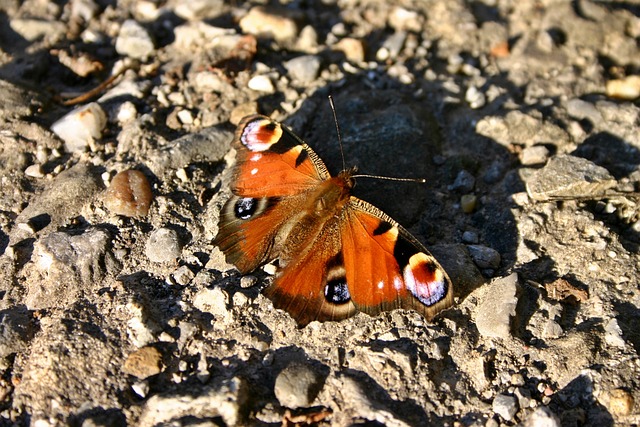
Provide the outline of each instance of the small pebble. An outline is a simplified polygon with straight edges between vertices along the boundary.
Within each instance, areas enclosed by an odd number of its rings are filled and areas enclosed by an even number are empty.
[[[527,193],[525,192],[519,192],[511,195],[511,200],[518,206],[524,206],[528,204],[529,202],[529,197]]]
[[[194,118],[190,110],[181,110],[177,112],[177,116],[181,123],[186,125],[190,125],[194,123]]]
[[[295,20],[280,13],[275,12],[261,6],[255,6],[245,16],[241,18],[239,25],[243,33],[255,35],[259,37],[265,37],[272,38],[279,42],[284,42],[292,40],[298,35],[298,28]]]
[[[483,178],[484,182],[488,184],[492,184],[496,183],[501,180],[504,174],[505,167],[503,163],[499,161],[495,161],[491,163],[491,164],[484,173]]]
[[[85,149],[90,144],[95,140],[100,139],[107,122],[107,117],[100,105],[94,102],[78,108],[72,111],[58,120],[51,126],[51,130],[64,141],[67,152],[71,153]]]
[[[38,164],[33,164],[35,165],[31,165],[25,169],[25,175],[35,178],[43,178],[45,175],[42,168],[42,165]]]
[[[465,100],[469,105],[472,109],[476,109],[481,108],[486,104],[486,96],[479,90],[474,86],[470,86],[465,93]]]
[[[317,51],[318,47],[318,35],[314,27],[310,25],[306,25],[301,30],[296,42],[296,49],[302,52],[313,52]]]
[[[80,19],[82,22],[87,23],[94,17],[98,14],[100,8],[97,3],[92,0],[76,0],[69,2],[71,6],[71,20]]]
[[[477,233],[472,231],[465,231],[462,236],[462,241],[467,244],[477,244],[479,241],[479,237]]]
[[[314,55],[303,55],[287,61],[283,64],[289,75],[293,80],[302,83],[309,83],[317,78],[320,68],[321,62],[319,57]]]
[[[636,75],[632,75],[622,79],[608,81],[606,84],[606,92],[607,96],[618,99],[627,100],[631,101],[640,97],[640,76]]]
[[[141,381],[134,383],[131,387],[134,392],[141,398],[145,398],[147,395],[149,391],[149,384],[145,381]]]
[[[553,320],[549,320],[545,325],[543,332],[543,337],[548,338],[557,338],[561,336],[564,332],[561,326],[557,322]]]
[[[518,300],[517,295],[518,279],[517,272],[506,277],[502,277],[494,280],[490,283],[491,288],[479,303],[475,320],[476,325],[481,335],[485,337],[498,338],[506,339],[510,337],[510,318],[514,316]]]
[[[525,148],[522,152],[520,158],[521,164],[526,166],[533,165],[538,165],[546,163],[548,159],[550,153],[547,147],[540,145]]]
[[[461,197],[461,202],[460,200],[461,207],[464,213],[471,213],[475,211],[477,204],[477,196],[472,194],[466,194]]]
[[[561,423],[559,418],[547,407],[539,407],[532,413],[526,418],[522,424],[523,427],[561,427]]]
[[[546,165],[529,176],[526,181],[526,188],[529,195],[533,200],[542,201],[557,197],[569,197],[578,198],[586,196],[591,197],[602,193],[616,184],[615,180],[608,170],[586,159],[570,155],[557,155],[550,158]]]
[[[474,189],[475,185],[475,178],[472,174],[465,170],[461,170],[458,174],[453,184],[448,187],[452,190],[460,191],[464,193],[468,193]]]
[[[182,286],[186,286],[192,281],[195,276],[194,272],[187,266],[183,265],[176,270],[173,274],[173,277],[176,283]]]
[[[398,31],[386,39],[383,43],[382,47],[378,50],[376,54],[376,58],[380,61],[392,60],[398,57],[404,45],[407,35],[407,33],[403,31]]]
[[[218,286],[211,288],[205,288],[197,292],[193,300],[193,303],[195,307],[204,312],[210,313],[219,318],[226,319],[230,314],[228,307],[229,301],[229,295]]]
[[[294,363],[288,366],[279,373],[275,381],[274,392],[278,400],[282,406],[293,409],[310,406],[317,395],[322,384],[323,380],[320,375],[310,365]]]
[[[271,80],[267,76],[263,75],[257,75],[250,79],[247,84],[249,88],[255,91],[260,92],[268,93],[270,94],[275,92],[275,88]]]
[[[366,48],[363,40],[352,38],[347,37],[340,40],[332,46],[332,49],[344,53],[347,60],[356,63],[361,63],[365,61],[366,55]]]
[[[492,408],[494,412],[502,417],[505,421],[511,421],[516,413],[518,409],[518,405],[517,401],[515,397],[503,394],[500,394],[495,397],[493,401]]]
[[[145,253],[149,260],[156,263],[165,263],[174,262],[181,256],[181,247],[178,235],[176,231],[172,229],[163,227],[156,230],[151,233],[145,247]]]
[[[411,31],[418,33],[423,30],[423,21],[422,16],[415,11],[406,9],[402,7],[395,6],[388,17],[389,25],[396,30]]]
[[[139,349],[130,354],[125,361],[121,371],[127,374],[132,375],[140,379],[144,379],[162,372],[162,355],[159,350],[152,346],[148,346]]]
[[[516,373],[511,375],[510,382],[513,386],[520,387],[524,386],[525,382],[523,375],[519,373]]]
[[[467,247],[471,256],[475,264],[482,269],[496,269],[500,266],[501,258],[500,253],[494,249],[481,245],[468,245]]]
[[[106,207],[115,214],[130,217],[142,217],[147,215],[153,198],[153,194],[149,183],[146,177],[142,172],[135,170],[127,170],[119,173],[115,176],[106,192],[104,202]]]
[[[129,19],[124,22],[121,27],[115,45],[116,52],[121,55],[136,59],[145,60],[153,54],[154,50],[154,43],[146,29],[134,20]]]
[[[621,328],[619,326],[617,319],[613,318],[606,323],[605,328],[605,340],[609,345],[617,347],[622,348],[626,347],[626,342],[623,337]]]
[[[207,19],[212,19],[217,17],[221,8],[223,7],[223,0],[199,0],[195,1],[177,2],[173,7],[176,15],[188,21],[197,21],[206,22]],[[149,2],[155,4],[155,2]]]
[[[240,283],[241,288],[248,288],[252,286],[257,282],[257,278],[254,276],[250,275],[246,275],[241,278]]]
[[[134,103],[130,101],[124,101],[120,106],[117,111],[117,118],[118,122],[122,124],[127,123],[132,121],[136,118],[137,114],[137,109]]]
[[[189,181],[189,177],[187,171],[183,168],[181,168],[175,171],[176,176],[181,182],[185,183]]]
[[[592,124],[597,125],[601,124],[604,120],[602,115],[593,103],[582,100],[583,99],[576,98],[568,101],[566,106],[567,112],[571,117],[579,120],[588,119]]]

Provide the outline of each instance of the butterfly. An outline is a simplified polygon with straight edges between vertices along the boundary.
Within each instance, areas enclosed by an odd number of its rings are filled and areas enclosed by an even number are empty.
[[[274,280],[264,291],[275,307],[287,311],[301,327],[312,321],[335,321],[351,317],[358,311],[373,315],[395,309],[414,309],[430,321],[441,311],[453,304],[453,285],[444,269],[419,241],[380,209],[350,194],[355,182],[355,168],[347,169],[332,177],[321,159],[309,146],[285,126],[263,115],[250,115],[239,123],[232,146],[236,149],[236,162],[232,171],[231,196],[220,212],[219,230],[214,242],[241,274],[247,274],[276,259],[278,264]]]

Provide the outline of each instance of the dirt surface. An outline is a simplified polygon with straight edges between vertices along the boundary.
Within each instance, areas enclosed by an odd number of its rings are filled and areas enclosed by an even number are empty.
[[[521,1],[294,1],[281,5],[200,0],[192,2],[3,0],[0,9],[0,425],[49,426],[268,425],[397,426],[448,425],[608,426],[640,424],[640,255],[640,136],[639,79],[640,4],[634,2],[525,0]],[[242,278],[213,245],[219,211],[228,196],[234,125],[245,115],[259,111],[287,124],[316,150],[335,174],[342,166],[328,95],[334,95],[347,163],[368,174],[427,178],[426,184],[359,179],[356,193],[396,218],[432,251],[454,279],[456,304],[429,325],[415,312],[397,310],[373,317],[361,314],[339,323],[313,323],[302,329],[260,293],[271,278],[263,271]]]

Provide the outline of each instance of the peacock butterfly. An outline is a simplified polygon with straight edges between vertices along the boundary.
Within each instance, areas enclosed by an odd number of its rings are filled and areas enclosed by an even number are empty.
[[[453,303],[453,286],[447,274],[438,262],[417,239],[386,214],[372,205],[351,195],[355,182],[355,169],[347,169],[332,178],[323,162],[307,144],[281,124],[261,115],[244,117],[238,127],[233,144],[237,152],[231,186],[232,195],[221,210],[218,233],[214,242],[242,274],[252,272],[262,265],[277,259],[278,267],[275,278],[264,292],[276,308],[285,309],[302,327],[314,320],[324,321],[345,319],[359,311],[372,315],[399,308],[416,310],[429,320]]]

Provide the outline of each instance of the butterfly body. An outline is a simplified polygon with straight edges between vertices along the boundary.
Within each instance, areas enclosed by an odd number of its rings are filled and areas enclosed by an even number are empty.
[[[398,308],[415,309],[430,320],[441,310],[452,304],[452,285],[445,271],[421,244],[397,223],[377,208],[351,195],[355,169],[348,169],[331,178],[324,164],[311,148],[286,128],[264,116],[255,115],[245,118],[239,125],[234,142],[237,154],[231,186],[232,196],[221,211],[218,235],[214,242],[242,274],[248,273],[277,258],[279,266],[274,282],[264,290],[276,308],[287,310],[301,326],[313,320],[341,320],[362,311],[372,315]]]

